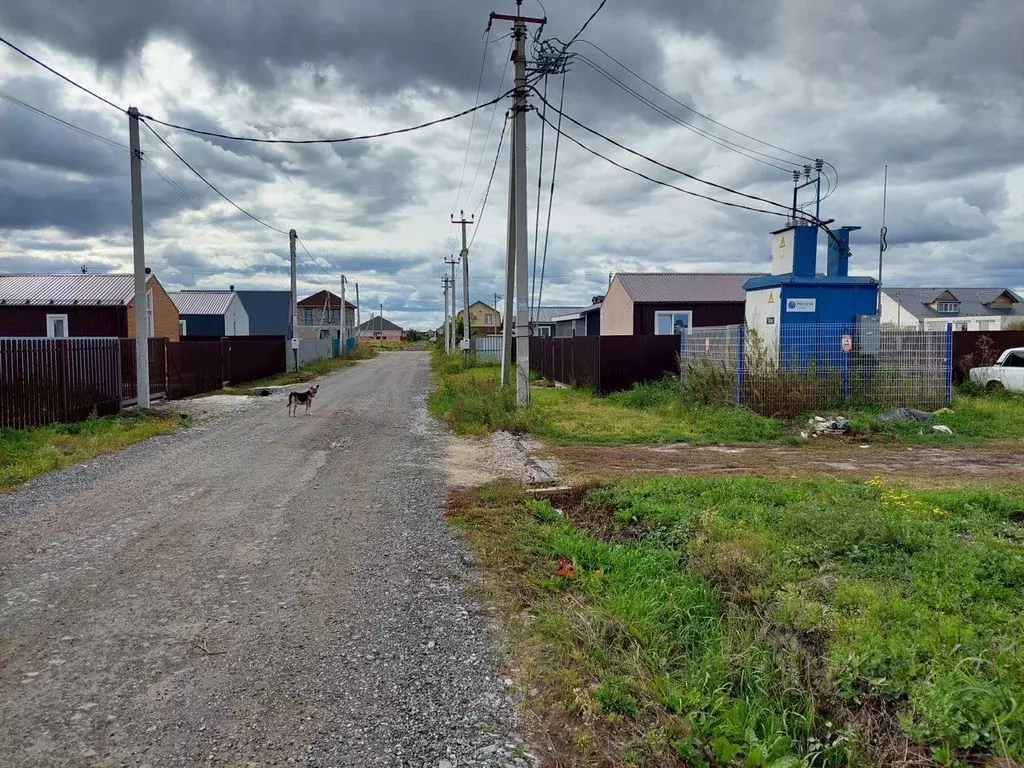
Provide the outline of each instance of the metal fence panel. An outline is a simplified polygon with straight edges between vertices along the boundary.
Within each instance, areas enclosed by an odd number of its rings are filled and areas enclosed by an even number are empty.
[[[679,339],[681,378],[692,397],[715,405],[734,402],[766,415],[783,416],[850,403],[891,407],[906,406],[932,410],[950,402],[952,379],[952,331],[922,331],[881,327],[874,323],[844,324],[798,324],[782,326],[776,337],[764,337],[756,331],[742,326],[695,328]]]

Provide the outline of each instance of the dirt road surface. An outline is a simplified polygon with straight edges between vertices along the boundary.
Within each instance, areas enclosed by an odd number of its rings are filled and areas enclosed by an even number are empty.
[[[422,405],[428,382],[428,356],[417,351],[385,355],[324,379],[311,416],[287,417],[283,394],[244,401],[234,412],[0,495],[0,765],[5,766],[353,766],[527,766],[513,723],[511,696],[492,653],[486,617],[463,590],[469,557],[442,522],[445,477],[438,469],[446,438],[428,421]]]

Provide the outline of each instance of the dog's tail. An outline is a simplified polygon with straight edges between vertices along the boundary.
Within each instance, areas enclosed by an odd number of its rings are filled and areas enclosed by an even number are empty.
[[[290,408],[294,399],[296,399],[295,393],[290,393],[288,398],[287,407]]]

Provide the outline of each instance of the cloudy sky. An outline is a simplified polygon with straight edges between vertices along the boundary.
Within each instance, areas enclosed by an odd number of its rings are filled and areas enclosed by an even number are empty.
[[[721,184],[785,203],[790,195],[794,153],[827,159],[839,169],[839,186],[823,206],[823,217],[865,228],[854,235],[852,272],[876,270],[884,164],[889,163],[887,281],[903,284],[955,284],[1024,287],[1024,89],[1023,5],[1017,0],[690,0],[609,0],[571,51],[579,54],[565,80],[564,113],[660,161]],[[343,137],[418,124],[491,99],[510,86],[508,25],[497,22],[485,38],[488,11],[513,12],[513,3],[312,0],[299,4],[266,1],[7,0],[0,7],[0,35],[114,102],[171,122],[228,133],[279,138]],[[281,230],[294,228],[328,274],[301,255],[300,293],[336,287],[341,271],[359,285],[364,308],[383,302],[386,314],[404,325],[426,327],[440,323],[443,259],[458,249],[449,216],[463,208],[480,222],[470,257],[471,299],[502,294],[508,157],[502,149],[486,207],[482,206],[504,119],[504,104],[438,127],[375,141],[298,147],[210,140],[166,128],[158,129],[185,158],[239,205]],[[0,271],[126,270],[132,262],[127,118],[6,48],[0,64]],[[543,298],[545,304],[587,304],[614,271],[755,271],[767,268],[776,217],[717,206],[632,176],[561,140]],[[287,288],[287,238],[261,227],[221,200],[143,129],[147,261],[167,286],[192,288]],[[744,202],[646,163],[565,122],[565,132],[624,165],[690,190]],[[542,37],[567,40],[592,12],[598,0],[546,0],[549,22]],[[537,118],[529,115],[529,243],[532,257],[541,137]],[[8,96],[111,140],[112,146],[38,116]],[[555,142],[549,129],[543,144],[545,209]],[[585,41],[595,44],[676,100],[667,100]],[[598,71],[595,65],[671,114],[659,114]],[[779,148],[770,148],[688,112],[686,107]],[[775,157],[758,162],[729,143]],[[543,15],[538,0],[524,0],[524,13]],[[719,141],[714,142],[674,119],[683,118]],[[551,78],[548,98],[557,98],[562,79]]]

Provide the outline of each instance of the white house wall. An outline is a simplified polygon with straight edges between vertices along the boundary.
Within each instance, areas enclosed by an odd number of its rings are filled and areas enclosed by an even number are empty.
[[[910,328],[917,329],[919,326],[919,318],[883,291],[881,293],[881,321],[883,325],[889,325],[904,328]]]
[[[246,336],[250,335],[249,317],[240,299],[236,295],[232,300],[225,315],[225,335],[232,336]]]

